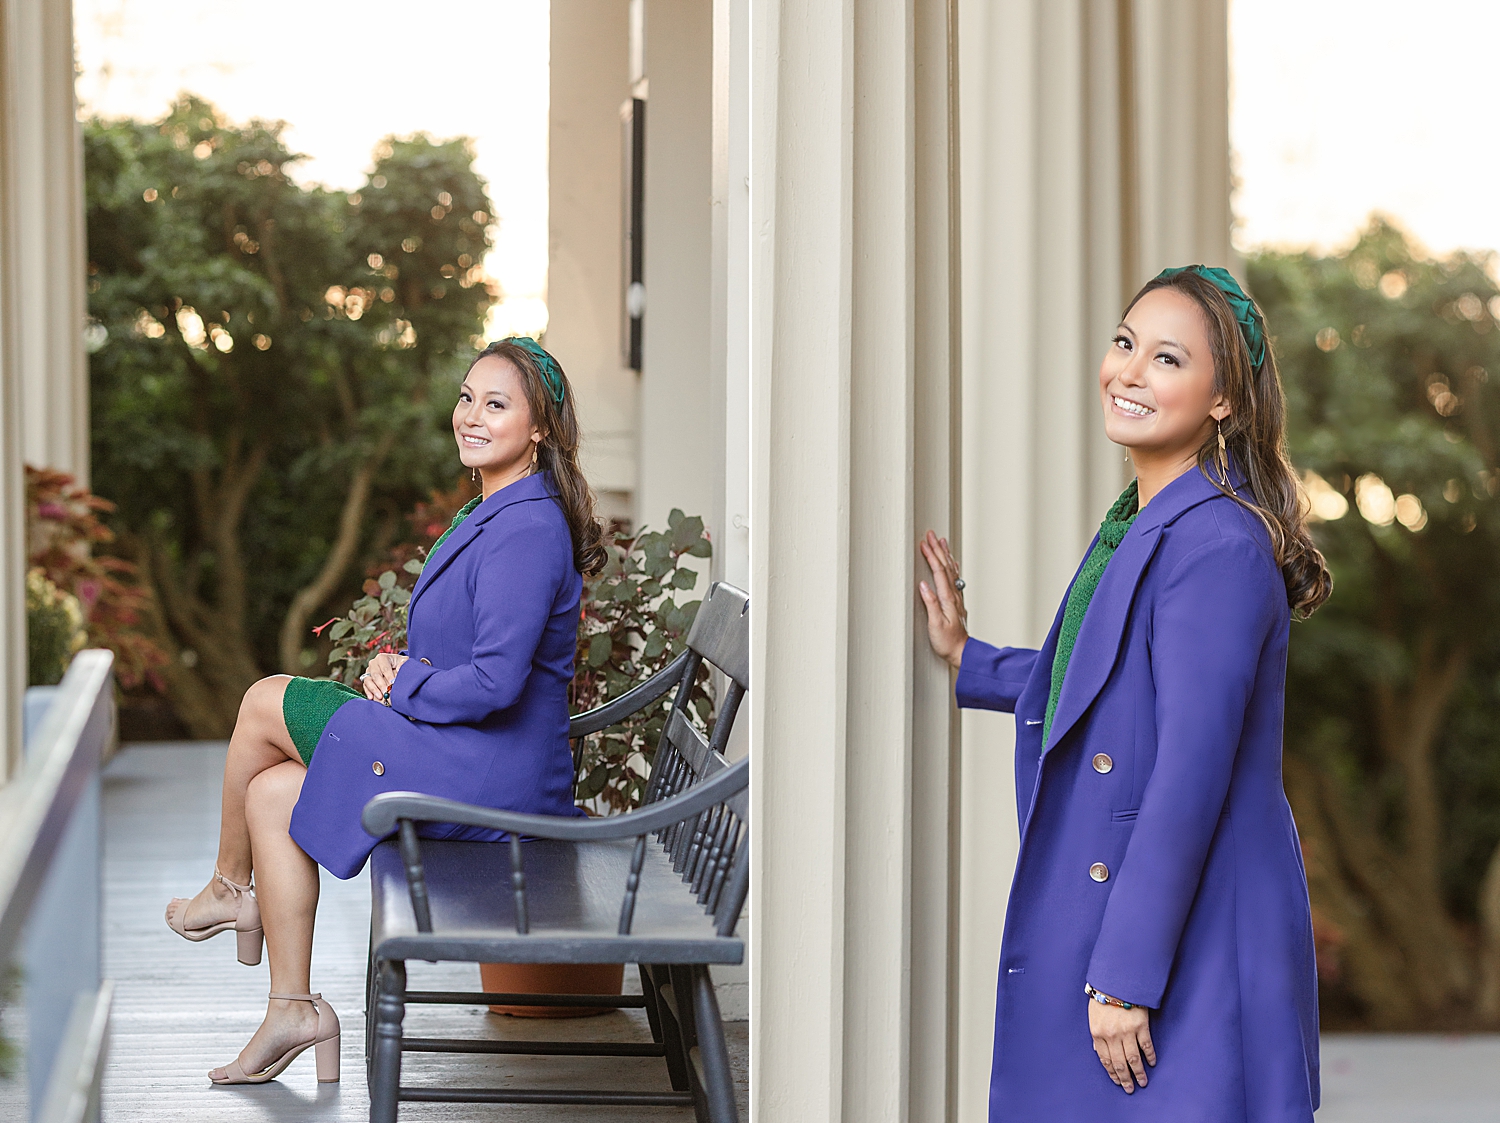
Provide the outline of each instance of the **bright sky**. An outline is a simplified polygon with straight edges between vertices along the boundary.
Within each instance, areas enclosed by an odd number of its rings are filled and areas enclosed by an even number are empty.
[[[489,334],[540,330],[546,323],[548,0],[451,0],[438,4],[367,0],[355,6],[324,0],[210,0],[181,4],[128,0],[75,0],[81,95],[86,111],[155,118],[180,89],[201,93],[237,121],[254,116],[286,119],[290,147],[310,155],[298,177],[350,189],[360,182],[378,138],[393,132],[473,136],[498,217],[497,246],[485,264],[507,296],[490,321]],[[1482,0],[1231,0],[1233,81],[1232,134],[1238,178],[1236,243],[1332,247],[1347,243],[1373,209],[1391,214],[1434,252],[1461,246],[1500,249],[1500,208],[1491,201],[1500,176],[1500,144],[1493,140],[1492,56],[1500,35],[1500,2]]]
[[[1500,3],[1488,0],[1231,0],[1233,80],[1232,136],[1241,186],[1234,205],[1242,224],[1234,239],[1241,248],[1267,243],[1329,247],[1347,244],[1372,210],[1386,211],[1435,253],[1459,247],[1500,248],[1500,211],[1495,194],[1500,178],[1500,148],[1493,131],[1495,49],[1500,40]]]
[[[360,185],[380,137],[423,131],[441,139],[463,134],[476,139],[477,169],[487,179],[496,217],[495,246],[485,265],[506,296],[487,326],[491,337],[544,329],[547,241],[548,0],[448,0],[433,4],[372,0],[353,4],[323,0],[200,0],[182,4],[142,0],[74,0],[79,73],[78,90],[85,112],[156,119],[180,90],[200,94],[238,122],[254,117],[286,120],[288,146],[311,157],[292,171],[296,178],[348,189]]]

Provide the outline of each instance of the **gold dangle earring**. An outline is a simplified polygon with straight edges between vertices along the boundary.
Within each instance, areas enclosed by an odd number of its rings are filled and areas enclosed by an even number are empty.
[[[537,470],[540,441],[537,441],[533,443],[533,455],[531,461],[531,473],[535,473]]]
[[[1217,455],[1217,465],[1223,486],[1230,486],[1229,473],[1229,465],[1226,442],[1222,429],[1222,421],[1216,421],[1218,450]]]
[[[478,484],[478,476],[477,467],[471,469],[471,483]]]

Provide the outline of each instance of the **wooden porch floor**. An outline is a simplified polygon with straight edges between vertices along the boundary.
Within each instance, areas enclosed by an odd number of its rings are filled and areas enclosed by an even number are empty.
[[[364,875],[345,883],[324,874],[313,961],[313,985],[335,1006],[342,1023],[342,1083],[319,1086],[309,1050],[280,1079],[263,1086],[223,1088],[208,1083],[206,1070],[232,1059],[260,1021],[269,987],[266,963],[252,969],[236,963],[229,935],[196,946],[171,935],[161,918],[168,897],[195,892],[213,870],[223,743],[126,745],[105,772],[105,974],[117,982],[110,1060],[104,1083],[103,1118],[110,1123],[152,1123],[172,1119],[239,1121],[363,1121],[369,1117],[363,1062],[363,996],[370,892]],[[669,1088],[663,1063],[655,1058],[509,1058],[407,1054],[402,1083],[563,1088],[597,1086],[643,1091]],[[620,1011],[593,1018],[551,1022],[503,1018],[470,1008],[413,1007],[407,1013],[406,1030],[416,1036],[650,1040],[643,1011]],[[691,1109],[530,1106],[403,1103],[404,1123],[433,1120],[547,1123],[689,1123]],[[479,989],[472,966],[412,964],[410,985],[424,989]],[[746,1024],[730,1023],[727,1036],[744,1120],[748,1080]]]

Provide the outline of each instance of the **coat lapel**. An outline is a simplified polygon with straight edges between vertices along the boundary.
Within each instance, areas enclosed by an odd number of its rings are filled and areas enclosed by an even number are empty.
[[[408,603],[408,615],[412,606],[432,583],[448,568],[463,549],[476,539],[486,523],[504,508],[518,502],[550,497],[543,475],[533,475],[524,478],[496,493],[479,505],[448,538],[434,556],[430,556],[419,577]]]
[[[1082,624],[1069,663],[1047,745],[1043,749],[1044,758],[1082,716],[1105,685],[1115,664],[1138,586],[1159,542],[1163,528],[1191,507],[1223,493],[1194,466],[1169,484],[1143,509],[1105,569]],[[1231,483],[1241,486],[1236,474]]]
[[[1108,563],[1091,600],[1070,657],[1044,755],[1057,745],[1088,708],[1105,684],[1115,663],[1137,587],[1160,539],[1160,524],[1142,528],[1138,518]]]

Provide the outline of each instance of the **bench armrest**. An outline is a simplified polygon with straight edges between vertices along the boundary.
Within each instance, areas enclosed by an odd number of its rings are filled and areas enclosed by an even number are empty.
[[[394,831],[400,821],[451,823],[505,831],[522,836],[569,841],[600,841],[639,837],[683,821],[745,790],[749,781],[749,758],[745,758],[680,794],[621,815],[599,818],[536,815],[495,809],[409,792],[380,793],[366,804],[361,817],[363,827],[370,835],[383,838]]]
[[[568,739],[573,740],[596,733],[623,720],[666,695],[681,681],[683,672],[692,655],[691,651],[685,650],[666,667],[625,694],[589,711],[573,716],[569,723]]]

